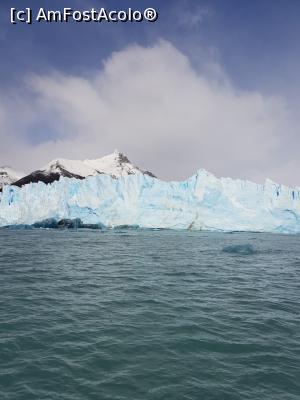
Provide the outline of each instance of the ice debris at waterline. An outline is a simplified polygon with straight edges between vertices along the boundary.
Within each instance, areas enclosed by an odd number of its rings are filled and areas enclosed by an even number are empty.
[[[117,179],[106,174],[91,176],[81,179],[62,177],[57,181],[47,185],[42,182],[28,184],[22,187],[5,186],[0,194],[0,226],[19,225],[31,225],[47,220],[80,220],[85,225],[95,225],[107,227],[123,226],[138,226],[142,228],[155,228],[236,231],[258,231],[292,233],[300,233],[300,188],[291,189],[268,180],[263,186],[251,182],[226,178],[217,178],[203,169],[184,182],[165,182],[142,173],[121,176]]]

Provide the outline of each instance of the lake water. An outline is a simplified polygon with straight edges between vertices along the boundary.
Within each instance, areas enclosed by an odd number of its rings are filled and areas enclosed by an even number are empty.
[[[83,230],[0,230],[0,400],[83,400],[87,399],[114,400],[186,400],[203,399],[300,400],[300,236],[242,233],[231,234],[187,231],[120,230],[105,231]]]

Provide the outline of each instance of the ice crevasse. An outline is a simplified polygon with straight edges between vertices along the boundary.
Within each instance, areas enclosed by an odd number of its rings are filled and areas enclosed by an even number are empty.
[[[28,184],[22,187],[5,186],[0,194],[0,226],[21,225],[29,225],[48,219],[58,220],[67,219],[79,219],[85,224],[100,224],[107,227],[114,227],[122,225],[137,226],[144,228],[159,228],[234,231],[256,231],[294,233],[300,233],[300,188],[291,188],[266,180],[265,184],[261,185],[246,181],[227,178],[218,178],[204,170],[200,170],[194,175],[183,182],[166,182],[141,173],[121,176],[117,179],[105,174],[90,176],[82,180],[64,177],[59,180],[47,185],[41,182]]]

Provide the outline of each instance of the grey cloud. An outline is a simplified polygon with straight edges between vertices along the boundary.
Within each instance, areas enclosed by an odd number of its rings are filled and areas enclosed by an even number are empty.
[[[169,43],[162,41],[150,47],[132,46],[111,55],[95,75],[86,78],[55,73],[49,76],[35,76],[31,78],[29,92],[16,102],[2,99],[0,115],[1,141],[3,134],[4,139],[0,151],[0,163],[8,163],[18,168],[34,169],[56,157],[75,158],[99,157],[111,152],[116,148],[126,153],[131,160],[142,168],[151,170],[163,179],[185,179],[199,168],[205,168],[219,176],[230,176],[262,181],[267,177],[289,184],[299,184],[299,178],[293,174],[293,169],[299,164],[296,158],[290,160],[288,150],[294,145],[288,141],[293,137],[294,124],[286,103],[282,98],[266,96],[258,92],[244,92],[234,87],[219,64],[213,59],[206,64],[212,68],[199,71],[192,67],[187,57]],[[52,128],[55,139],[34,143],[32,126]],[[30,135],[32,140],[23,140]],[[284,157],[282,150],[285,145]]]

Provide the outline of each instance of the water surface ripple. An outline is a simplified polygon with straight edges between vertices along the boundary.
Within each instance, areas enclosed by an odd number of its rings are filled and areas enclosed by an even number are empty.
[[[0,400],[81,400],[85,399],[116,400],[194,400],[203,399],[300,400],[300,255],[299,236],[241,233],[228,234],[181,231],[119,230],[105,232],[88,230],[76,231],[44,230],[0,230]]]

